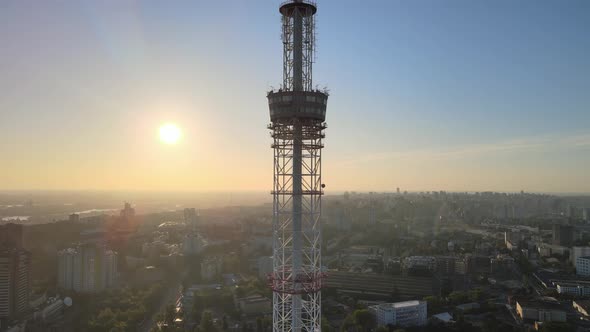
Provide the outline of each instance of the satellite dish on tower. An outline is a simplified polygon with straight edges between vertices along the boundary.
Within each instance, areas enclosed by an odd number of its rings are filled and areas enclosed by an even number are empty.
[[[64,302],[64,303],[67,307],[71,307],[73,303],[72,298],[68,297],[66,297],[63,302]]]

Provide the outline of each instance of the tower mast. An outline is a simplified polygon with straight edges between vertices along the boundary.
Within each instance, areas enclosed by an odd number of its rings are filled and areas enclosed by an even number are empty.
[[[314,16],[317,10],[315,3],[310,1],[296,0],[282,3],[279,10],[282,16],[283,65],[283,82],[279,91],[270,91],[267,96],[269,105],[271,123],[269,127],[273,141],[274,158],[273,203],[273,271],[270,277],[270,282],[273,293],[273,332],[319,332],[321,328],[321,290],[323,275],[321,269],[321,198],[323,194],[321,178],[321,151],[324,137],[326,108],[328,96],[326,92],[312,90],[312,67],[315,43],[315,23]]]

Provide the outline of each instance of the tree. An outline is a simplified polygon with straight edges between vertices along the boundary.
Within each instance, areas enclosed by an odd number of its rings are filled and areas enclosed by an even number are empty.
[[[170,304],[171,305],[166,306],[165,311],[164,322],[169,325],[172,325],[175,319],[176,314],[174,305]]]
[[[227,331],[228,327],[227,316],[224,315],[222,319],[222,327],[223,331]]]
[[[353,314],[354,318],[358,325],[360,325],[365,331],[369,331],[375,324],[374,316],[366,309],[362,309],[360,310],[355,310]]]
[[[201,320],[199,326],[199,328],[200,332],[207,332],[216,331],[216,329],[214,325],[212,317],[211,312],[205,310],[202,314]]]
[[[437,296],[428,296],[423,299],[427,302],[427,306],[429,314],[434,314],[438,312],[440,312],[445,304],[444,300],[441,298]]]
[[[375,327],[375,320],[372,314],[366,309],[358,309],[346,317],[341,327],[341,331],[347,331],[352,328],[354,328],[359,331],[369,332],[371,329]]]
[[[485,332],[492,332],[497,330],[499,322],[498,321],[494,314],[487,314],[485,318],[483,325],[482,331]]]
[[[564,322],[565,323],[559,322],[547,322],[543,323],[540,329],[541,332],[573,332],[574,328],[569,324]]]
[[[482,299],[483,295],[483,293],[481,289],[479,288],[475,288],[477,289],[470,290],[469,293],[469,300],[475,302],[476,302]]]
[[[263,332],[263,328],[262,319],[261,317],[257,317],[256,320],[256,332]]]
[[[117,321],[114,325],[109,331],[110,332],[123,332],[127,331],[127,325],[126,323],[121,321]]]
[[[268,332],[272,331],[272,318],[267,316],[262,319],[263,331],[265,332],[270,331]]]
[[[335,332],[335,330],[331,327],[326,318],[322,316],[321,321],[321,332]]]
[[[98,316],[92,318],[88,323],[88,325],[91,331],[109,331],[114,328],[117,322],[115,313],[108,307],[102,310],[101,310]]]
[[[467,302],[469,299],[469,294],[468,296],[467,292],[461,292],[455,291],[449,294],[449,301],[453,304],[459,304]]]

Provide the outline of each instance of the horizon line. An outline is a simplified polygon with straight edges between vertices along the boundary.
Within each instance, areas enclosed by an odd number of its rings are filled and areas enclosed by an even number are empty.
[[[76,192],[95,193],[152,193],[191,194],[266,194],[271,195],[270,190],[245,189],[231,190],[222,189],[216,190],[197,190],[175,189],[0,189],[0,194],[15,193],[72,193]],[[448,190],[444,189],[418,190],[414,189],[410,190],[400,190],[400,195],[405,192],[413,194],[441,192],[450,193],[465,193],[470,194],[491,192],[492,193],[521,194],[521,190]],[[327,196],[332,195],[338,195],[346,193],[356,193],[367,194],[371,193],[384,194],[395,194],[397,189],[393,188],[388,190],[362,190],[356,189],[336,190],[329,192],[323,194]],[[523,194],[567,195],[565,196],[578,195],[590,196],[590,192],[564,191],[529,191],[523,190]]]

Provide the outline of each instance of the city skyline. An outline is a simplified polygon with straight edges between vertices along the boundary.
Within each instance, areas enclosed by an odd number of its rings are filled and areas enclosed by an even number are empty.
[[[269,191],[272,185],[267,175],[272,171],[268,113],[264,91],[280,85],[281,54],[278,3],[188,2],[172,7],[155,2],[127,3],[68,2],[28,6],[26,2],[14,1],[0,4],[0,37],[5,46],[0,56],[0,157],[0,190],[46,190]],[[590,6],[584,2],[508,2],[459,1],[456,6],[433,1],[364,3],[323,1],[319,5],[322,14],[318,22],[318,55],[314,81],[334,92],[330,98],[329,136],[326,140],[323,177],[328,193],[349,190],[369,191],[420,190],[540,192],[590,192],[590,137],[589,133],[590,41],[584,36],[590,25]],[[158,138],[159,128],[166,123],[175,123],[183,133],[177,145],[162,144]]]

